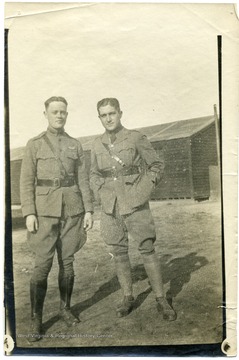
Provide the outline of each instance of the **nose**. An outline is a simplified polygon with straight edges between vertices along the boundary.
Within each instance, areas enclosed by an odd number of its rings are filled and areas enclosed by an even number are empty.
[[[108,113],[107,116],[106,120],[107,122],[111,122],[111,120],[112,120],[110,115]]]

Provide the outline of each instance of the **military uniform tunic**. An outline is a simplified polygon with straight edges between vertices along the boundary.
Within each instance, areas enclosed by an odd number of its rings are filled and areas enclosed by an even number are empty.
[[[73,269],[72,263],[74,259],[74,253],[80,249],[84,244],[86,240],[86,234],[83,227],[84,213],[93,211],[92,199],[88,176],[85,165],[85,161],[82,147],[79,141],[69,136],[64,130],[59,132],[48,127],[47,131],[32,139],[28,143],[26,147],[21,170],[20,188],[22,211],[24,217],[33,214],[37,216],[39,224],[39,230],[35,233],[27,233],[32,249],[36,254],[36,260],[33,278],[38,281],[46,278],[50,270],[55,250],[57,250],[59,265],[65,268],[65,271],[72,275]],[[68,186],[61,186],[61,181],[65,181],[66,177],[74,181]],[[45,134],[48,137],[54,149],[55,155],[44,139]],[[60,158],[63,164],[63,168],[60,167],[56,157]],[[37,185],[41,180],[41,186]],[[46,182],[50,180],[50,185]]]
[[[80,142],[73,138],[63,131],[59,133],[49,128],[46,133],[54,148],[56,153],[60,158],[68,175],[75,178],[76,184],[72,186],[68,187],[36,186],[36,179],[64,179],[65,175],[60,168],[58,163],[52,151],[44,139],[45,132],[34,138],[29,141],[26,147],[21,170],[21,187],[20,191],[21,197],[22,211],[24,217],[30,214],[35,214],[39,216],[45,216],[60,217],[62,212],[63,196],[66,207],[66,212],[70,217],[85,212],[92,211],[93,209],[88,177],[86,169],[83,150]]]
[[[115,254],[123,253],[128,251],[128,231],[138,242],[138,247],[141,253],[154,252],[153,244],[156,238],[154,222],[149,207],[149,199],[156,182],[159,181],[163,173],[164,164],[163,159],[159,157],[148,140],[146,136],[135,130],[129,130],[123,127],[116,134],[116,139],[112,145],[107,132],[95,139],[92,149],[91,160],[91,173],[90,180],[95,193],[99,194],[102,208],[101,221],[101,232],[106,244],[110,245],[111,251]],[[120,159],[122,163],[116,160],[112,154],[108,149],[112,149],[113,154]],[[129,170],[129,174],[125,171],[124,168]],[[131,171],[132,168],[139,170]]]

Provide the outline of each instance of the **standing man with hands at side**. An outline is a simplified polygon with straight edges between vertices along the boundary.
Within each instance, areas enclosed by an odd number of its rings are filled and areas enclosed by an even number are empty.
[[[77,324],[80,320],[71,313],[70,304],[74,281],[74,270],[73,266],[74,254],[86,243],[87,231],[91,229],[93,225],[92,213],[93,209],[91,194],[82,146],[79,141],[71,137],[63,130],[67,119],[67,101],[62,97],[53,96],[46,101],[44,115],[48,122],[47,130],[29,141],[26,147],[21,170],[20,188],[22,211],[26,221],[30,246],[36,255],[35,264],[30,282],[31,318],[29,341],[35,341],[40,339],[42,332],[42,323],[43,307],[47,289],[47,279],[52,266],[53,258],[56,250],[58,256],[59,272],[58,280],[60,296],[60,315],[68,326]]]
[[[118,100],[114,98],[105,98],[98,102],[97,107],[99,117],[106,132],[101,136],[97,137],[93,143],[91,161],[91,182],[93,190],[98,194],[102,204],[101,221],[101,235],[114,257],[117,275],[123,294],[123,299],[116,310],[119,317],[128,315],[134,307],[134,301],[132,285],[131,269],[128,251],[129,243],[128,232],[138,244],[138,249],[142,256],[145,269],[156,297],[158,308],[163,314],[164,319],[171,321],[176,320],[176,313],[167,301],[164,295],[160,265],[154,247],[156,236],[154,221],[149,206],[150,194],[156,183],[161,178],[164,166],[163,162],[158,156],[150,143],[144,135],[137,131],[124,128],[121,123],[122,112]]]

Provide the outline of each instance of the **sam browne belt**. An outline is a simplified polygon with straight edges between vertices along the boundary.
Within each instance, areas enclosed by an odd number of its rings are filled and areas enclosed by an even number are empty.
[[[55,179],[37,179],[36,184],[37,186],[41,186],[58,187],[68,187],[72,186],[76,184],[76,182],[74,178],[67,178],[63,179],[57,178],[53,178]]]
[[[128,167],[126,166],[121,169],[117,170],[116,169],[106,170],[101,170],[100,172],[103,178],[109,177],[126,176],[131,175],[138,174],[141,172],[139,167],[137,166],[132,166]]]

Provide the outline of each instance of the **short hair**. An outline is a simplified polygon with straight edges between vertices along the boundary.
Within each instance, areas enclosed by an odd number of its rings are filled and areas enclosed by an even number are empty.
[[[68,104],[65,98],[60,96],[54,96],[50,97],[50,98],[46,100],[44,104],[46,109],[47,109],[50,103],[53,102],[62,102],[66,104],[67,107]]]
[[[118,111],[120,112],[121,111],[119,101],[115,98],[105,98],[101,100],[97,103],[97,109],[99,114],[99,109],[100,107],[109,105],[113,107]]]

